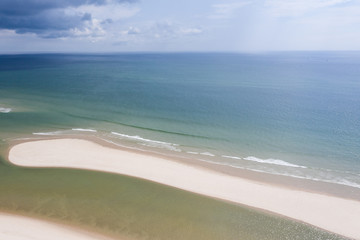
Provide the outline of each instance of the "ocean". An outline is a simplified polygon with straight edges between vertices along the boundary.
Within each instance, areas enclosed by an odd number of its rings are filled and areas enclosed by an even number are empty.
[[[333,183],[360,188],[360,52],[280,52],[256,54],[216,53],[118,54],[76,55],[66,54],[0,55],[0,137],[2,141],[19,138],[33,138],[52,135],[61,136],[79,134],[96,136],[118,145],[166,154],[196,159],[253,171]]]
[[[6,161],[8,147],[16,141],[52,137],[94,136],[123,147],[201,161],[253,171],[330,183],[360,189],[360,52],[281,52],[254,54],[222,53],[189,53],[65,54],[0,55],[0,211],[24,214],[62,222],[114,237],[132,239],[345,239],[308,225],[246,207],[231,204],[138,179],[111,174],[69,169],[43,169],[14,167]]]

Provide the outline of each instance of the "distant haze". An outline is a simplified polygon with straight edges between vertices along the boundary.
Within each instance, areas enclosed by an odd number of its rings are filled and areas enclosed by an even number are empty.
[[[360,50],[360,0],[195,0],[172,1],[160,0],[46,0],[0,0],[0,53],[43,52],[103,52],[148,51],[166,52],[171,51],[239,51],[246,52],[294,50]]]

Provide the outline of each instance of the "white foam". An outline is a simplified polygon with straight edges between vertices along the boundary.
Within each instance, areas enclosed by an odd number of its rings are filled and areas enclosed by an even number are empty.
[[[135,135],[133,136],[115,132],[111,132],[111,134],[118,136],[123,139],[127,139],[132,141],[136,141],[140,142],[139,144],[146,146],[153,147],[164,148],[173,151],[181,152],[181,149],[177,148],[178,144],[154,140],[143,138],[137,135]]]
[[[218,165],[229,166],[235,168],[247,170],[257,172],[283,176],[296,178],[300,179],[304,179],[322,182],[324,182],[342,185],[358,188],[360,188],[360,184],[343,178],[334,179],[336,178],[330,179],[325,179],[307,175],[305,176],[298,175],[294,174],[275,171],[261,170],[247,167],[239,166],[231,164],[218,162],[202,159],[197,159],[197,160],[206,162]],[[303,168],[307,168],[308,167],[298,166]],[[233,156],[226,156],[229,157],[233,158]],[[226,155],[221,156],[225,158]]]
[[[335,183],[340,184],[353,187],[360,188],[360,184],[352,182],[346,179],[341,179],[334,182]]]
[[[144,150],[140,148],[136,148],[128,146],[123,145],[112,141],[110,140],[104,139],[106,138],[100,138],[104,141],[110,143],[116,146],[124,148],[129,149],[140,151],[144,151]]]
[[[181,152],[182,150],[172,145],[168,145],[155,143],[138,143],[138,144],[149,147],[154,147],[158,148],[167,149],[172,151]]]
[[[299,172],[295,174],[287,172],[279,172],[274,169],[271,172],[269,169],[265,170],[255,169],[251,167],[247,167],[239,166],[223,162],[212,161],[208,159],[198,159],[196,160],[208,162],[213,164],[230,166],[235,168],[246,169],[251,171],[260,172],[296,178],[305,179],[316,181],[325,182],[349,186],[357,188],[360,188],[360,184],[356,182],[343,178],[330,177],[328,178],[312,176]],[[177,148],[178,144],[148,139],[136,135],[134,136],[128,135],[115,132],[110,133],[114,135],[120,137],[120,138],[138,142],[138,144],[153,147],[168,149],[168,150],[180,152],[182,149]],[[294,164],[278,159],[263,159],[252,156],[249,156],[245,158],[227,155],[221,155],[221,157],[239,160],[243,160],[256,162],[261,163],[277,165],[281,166],[299,168],[307,169],[309,167]],[[52,136],[50,135],[62,135],[71,133],[70,130],[65,130],[64,131],[44,132],[36,132],[32,135]],[[207,156],[214,157],[215,155],[209,152],[204,152],[186,151],[190,154]],[[92,129],[73,128],[71,130],[76,131],[93,132],[97,132],[96,130]],[[104,140],[114,144],[123,147],[145,151],[139,148],[133,148],[128,146],[124,146],[109,140]],[[322,169],[328,171],[335,171],[333,170]]]
[[[0,113],[8,113],[12,111],[12,110],[13,109],[9,108],[0,107]]]
[[[202,155],[214,157],[215,155],[209,152],[201,152],[203,153],[199,153]]]
[[[97,130],[91,129],[76,128],[72,128],[73,131],[77,131],[90,132],[97,132]]]
[[[279,175],[296,178],[303,179],[305,179],[314,181],[330,183],[342,185],[358,188],[360,188],[360,184],[353,182],[350,181],[346,179],[341,178],[339,179],[325,179],[309,176],[302,176],[286,173],[271,173],[269,174]],[[262,171],[261,172],[269,173],[270,172]],[[250,169],[249,170],[255,171],[257,170]]]
[[[188,152],[186,153],[197,155],[200,153],[198,152],[186,151]]]
[[[303,168],[307,168],[306,166],[302,166],[290,163],[282,160],[276,159],[271,159],[273,158],[267,159],[263,159],[257,158],[253,156],[248,156],[250,157],[243,158],[244,160],[257,162],[262,163],[278,165],[283,166],[292,167]]]
[[[33,140],[38,138],[33,137],[31,138],[15,138],[10,140],[17,140],[15,141],[22,140],[20,141],[25,140]]]
[[[60,135],[73,134],[72,131],[76,131],[89,132],[97,132],[97,130],[91,129],[75,128],[70,129],[72,130],[55,131],[51,132],[35,132],[31,134],[36,135],[49,136],[56,135]]]
[[[222,155],[222,157],[227,158],[234,159],[241,160],[242,158],[234,156]]]
[[[143,138],[137,135],[132,136],[130,135],[123,134],[115,132],[111,132],[111,134],[119,136],[123,138],[125,138],[129,139],[142,141],[149,142],[157,143],[161,144],[172,145],[178,145],[176,144],[165,142],[154,140]]]
[[[36,132],[31,134],[36,135],[42,135],[46,136],[57,135],[61,135],[65,133],[62,131],[55,131],[53,132]]]

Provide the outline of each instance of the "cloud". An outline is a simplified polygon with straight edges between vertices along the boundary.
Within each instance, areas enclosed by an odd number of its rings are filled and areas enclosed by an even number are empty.
[[[94,5],[98,6],[105,5],[112,3],[134,2],[134,0],[0,0],[0,14],[9,15],[13,16],[16,15],[33,15],[47,10],[54,9],[63,9],[69,7],[78,7],[84,5]]]
[[[171,42],[185,38],[190,38],[194,37],[203,33],[202,28],[198,27],[190,26],[166,20],[162,21],[148,22],[136,26],[134,25],[128,26],[128,27],[113,34],[112,39],[116,39],[115,40],[113,45],[117,46],[142,44],[163,43]]]
[[[266,0],[265,3],[265,7],[269,9],[273,15],[277,16],[294,17],[303,15],[312,11],[324,8],[334,7],[345,4],[353,2],[353,0],[289,0],[285,1],[281,0]]]
[[[203,30],[199,28],[181,28],[179,31],[184,35],[194,35],[199,34],[203,32]]]
[[[85,5],[77,7],[68,8],[68,11],[79,12],[87,12],[91,13],[93,17],[97,19],[101,19],[104,21],[109,20],[113,22],[134,16],[135,15],[141,10],[133,5],[127,4],[126,4],[125,0],[123,3],[119,4],[119,2],[116,2],[112,1],[114,2],[109,2],[108,4],[100,6],[96,5]]]
[[[140,30],[138,28],[134,27],[129,27],[128,31],[127,29],[127,34],[134,35],[141,33],[140,32]]]
[[[218,19],[228,19],[234,17],[235,14],[237,10],[247,5],[251,4],[251,2],[249,1],[242,1],[238,2],[226,3],[217,4],[213,4],[212,7],[214,11],[214,13],[209,16],[209,18]]]
[[[83,36],[90,36],[92,37],[104,34],[104,30],[101,25],[111,22],[111,19],[100,19],[94,18],[91,11],[87,11],[80,8],[89,7],[95,9],[99,7],[113,6],[121,4],[135,2],[132,0],[0,0],[0,29],[14,30],[17,34],[33,33],[41,37],[46,38],[76,37]]]
[[[160,39],[176,38],[188,35],[194,35],[199,34],[203,32],[201,28],[195,27],[182,26],[181,24],[174,23],[170,21],[162,21],[156,23],[150,27],[149,32],[157,39],[162,38]]]

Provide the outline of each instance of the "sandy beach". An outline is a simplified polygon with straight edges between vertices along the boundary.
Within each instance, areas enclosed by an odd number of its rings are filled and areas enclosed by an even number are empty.
[[[61,167],[85,169],[109,172],[127,175],[152,181],[200,194],[225,200],[261,209],[302,221],[335,233],[351,238],[360,239],[360,202],[358,201],[281,187],[228,175],[201,167],[183,163],[156,156],[110,148],[90,141],[77,139],[54,139],[21,143],[12,147],[9,153],[9,161],[16,165],[30,167]]]
[[[95,240],[108,239],[97,235],[83,231],[76,230],[72,228],[53,223],[46,221],[15,215],[3,213],[0,213],[0,239],[13,240],[48,240],[50,235],[53,240]]]

